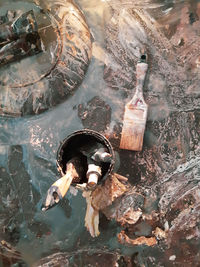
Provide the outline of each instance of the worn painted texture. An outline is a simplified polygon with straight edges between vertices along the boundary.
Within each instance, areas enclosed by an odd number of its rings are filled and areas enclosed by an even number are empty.
[[[199,53],[200,5],[195,1],[188,1],[184,3],[170,4],[167,9],[155,4],[144,8],[144,3],[137,2],[134,6],[130,1],[109,1],[103,26],[104,42],[98,39],[97,28],[93,27],[95,41],[93,46],[91,66],[80,88],[70,100],[70,107],[66,104],[36,119],[2,121],[1,132],[1,181],[2,185],[1,198],[3,208],[1,212],[1,226],[5,225],[4,238],[25,252],[23,257],[31,263],[43,256],[39,253],[32,259],[29,251],[24,250],[29,243],[21,237],[25,233],[23,222],[27,222],[26,227],[29,239],[33,241],[32,254],[39,248],[45,248],[44,254],[50,254],[61,249],[76,250],[81,258],[81,248],[91,249],[95,246],[105,247],[111,250],[118,249],[131,256],[132,263],[136,266],[198,266],[200,261],[199,244],[200,190],[199,186],[200,170],[199,164],[200,156],[200,95],[199,91],[200,73]],[[101,199],[104,206],[100,212],[100,236],[94,240],[90,238],[84,227],[85,203],[79,194],[66,199],[64,205],[42,217],[36,209],[49,186],[54,180],[56,173],[55,161],[57,149],[60,141],[73,131],[85,127],[96,129],[107,136],[112,143],[118,157],[118,173],[128,178],[128,182],[122,182],[124,186],[128,185],[128,191],[108,205]],[[124,107],[133,94],[136,79],[135,68],[141,46],[146,46],[149,57],[149,69],[144,87],[144,96],[149,108],[142,152],[122,151],[119,147]],[[97,14],[90,11],[89,4],[79,1],[86,13],[89,25]],[[117,236],[120,232],[125,241],[122,246],[118,243]],[[25,188],[22,195],[19,181],[24,180]],[[144,245],[137,245],[140,240]],[[102,123],[99,114],[104,118]],[[54,221],[57,215],[60,220]],[[108,187],[105,194],[109,194]]]

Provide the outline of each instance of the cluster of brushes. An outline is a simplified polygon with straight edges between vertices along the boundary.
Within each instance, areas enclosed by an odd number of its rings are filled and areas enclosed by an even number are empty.
[[[91,189],[95,187],[102,176],[102,163],[112,163],[112,156],[109,152],[108,154],[108,150],[105,146],[98,142],[96,142],[81,146],[78,153],[66,163],[66,171],[65,175],[52,184],[50,188],[48,189],[46,197],[44,202],[42,206],[42,210],[44,211],[56,205],[66,194],[71,184],[74,183],[78,184],[79,183],[86,178],[87,182],[87,187]],[[87,168],[85,168],[85,157],[87,162]]]

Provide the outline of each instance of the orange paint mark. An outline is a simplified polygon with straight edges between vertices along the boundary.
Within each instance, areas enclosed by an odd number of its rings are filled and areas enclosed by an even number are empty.
[[[74,46],[71,47],[73,56],[76,56],[77,54],[76,50]]]

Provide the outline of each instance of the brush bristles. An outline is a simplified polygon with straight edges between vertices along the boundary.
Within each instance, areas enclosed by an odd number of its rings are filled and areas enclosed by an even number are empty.
[[[138,109],[136,108],[131,110],[127,108],[126,108],[124,116],[124,120],[120,144],[120,148],[123,149],[137,151],[141,151],[143,146],[143,140],[145,128],[146,124],[147,110]]]
[[[137,151],[141,151],[143,146],[143,139],[145,127],[142,130],[141,127],[139,133],[138,130],[134,131],[135,130],[129,127],[130,125],[125,124],[123,127],[122,135],[121,137],[120,148],[123,149]]]

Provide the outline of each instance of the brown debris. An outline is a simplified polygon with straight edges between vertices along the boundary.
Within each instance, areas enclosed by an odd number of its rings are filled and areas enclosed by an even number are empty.
[[[114,174],[115,176],[118,180],[126,182],[128,181],[128,178],[119,174],[115,173]]]
[[[138,245],[142,245],[153,246],[157,244],[157,241],[155,237],[146,237],[142,236],[135,239],[131,239],[126,235],[124,231],[121,231],[118,235],[118,241],[122,244]]]
[[[126,192],[128,191],[128,190],[127,186],[126,186],[119,181],[119,175],[115,173],[114,173],[111,178],[112,179],[111,188],[111,200],[113,201],[117,198],[122,195]],[[120,176],[120,180],[121,178],[123,176]]]
[[[121,179],[121,175],[114,173],[106,180],[104,185],[99,185],[92,193],[92,205],[95,209],[100,210],[101,210],[110,205],[111,205],[114,200],[122,195],[126,192],[128,191],[128,186],[125,185],[119,181],[119,175]]]
[[[152,212],[148,214],[149,213],[143,213],[142,216],[142,220],[147,221],[148,221],[148,224],[152,226],[154,228],[158,225],[159,217],[159,213],[157,213],[154,209]]]
[[[166,231],[165,231],[158,227],[156,227],[156,229],[151,233],[154,234],[157,240],[167,239],[165,238],[167,238],[167,234]]]
[[[16,263],[20,263],[22,258],[21,255],[21,253],[19,252],[7,242],[5,240],[1,240],[0,243],[0,258],[2,262],[0,263],[4,264],[0,266],[11,266],[11,265]]]
[[[130,224],[134,224],[139,220],[142,215],[142,211],[140,210],[134,211],[131,207],[130,210],[129,210],[118,220],[122,225],[126,223]]]

